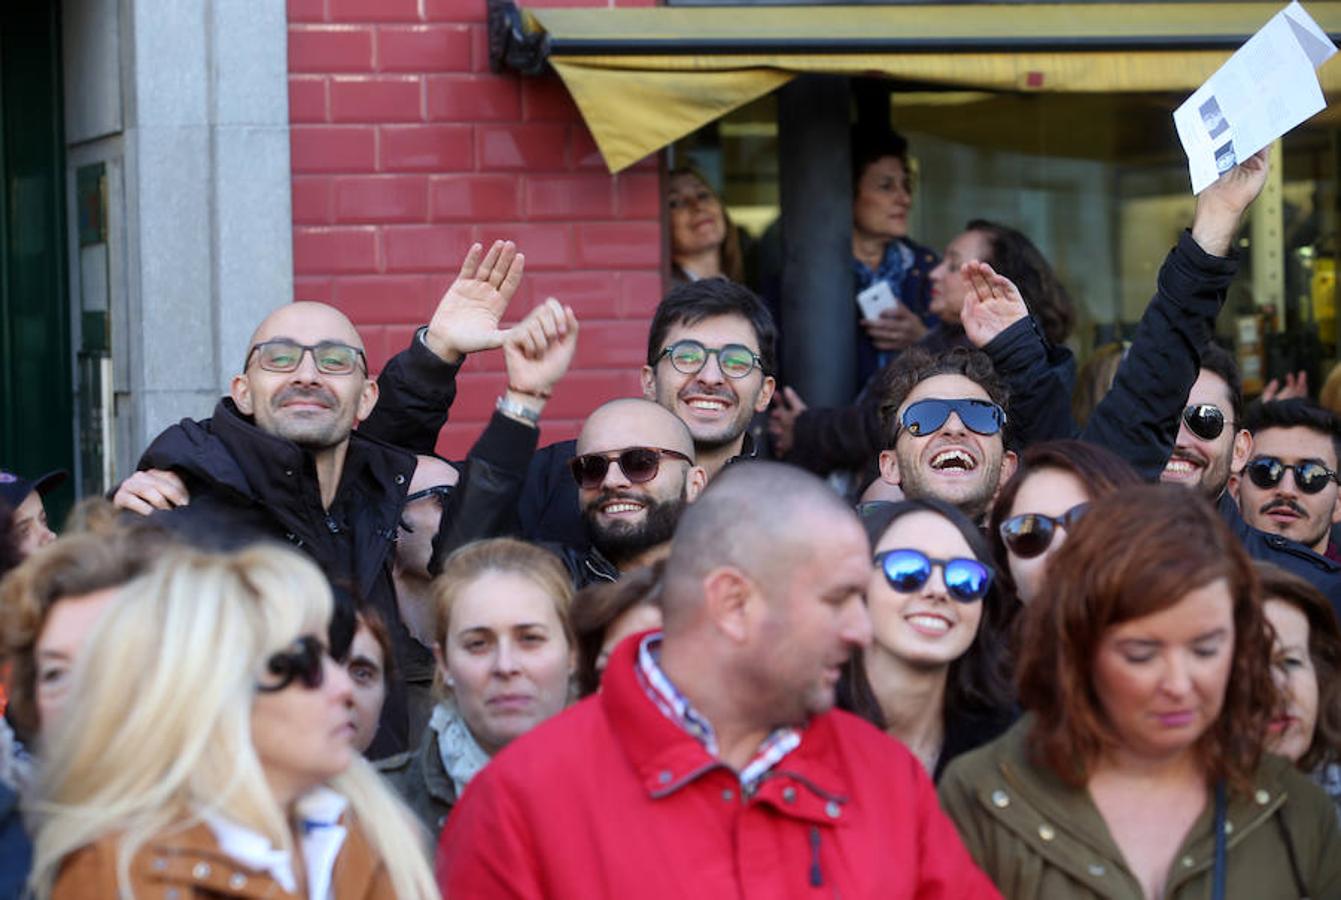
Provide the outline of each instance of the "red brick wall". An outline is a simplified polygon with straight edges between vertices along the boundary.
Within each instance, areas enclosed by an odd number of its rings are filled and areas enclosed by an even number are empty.
[[[343,309],[361,330],[374,371],[407,343],[415,327],[426,322],[471,241],[515,240],[527,257],[526,279],[508,314],[512,321],[550,294],[573,305],[582,324],[577,361],[546,410],[541,443],[569,438],[590,409],[612,397],[636,394],[650,315],[662,292],[660,190],[655,157],[612,177],[557,76],[527,77],[489,73],[484,0],[288,0],[295,283],[295,298],[327,301]],[[478,435],[506,381],[500,351],[468,360],[459,379],[460,391],[438,449],[452,458],[461,458]],[[592,5],[562,0],[551,5]]]

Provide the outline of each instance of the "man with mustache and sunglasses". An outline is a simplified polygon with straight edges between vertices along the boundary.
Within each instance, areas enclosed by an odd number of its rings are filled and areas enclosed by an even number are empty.
[[[1238,500],[1244,519],[1256,528],[1294,540],[1335,561],[1341,562],[1341,550],[1331,541],[1332,527],[1341,521],[1341,486],[1338,482],[1338,463],[1341,459],[1341,420],[1335,414],[1302,398],[1263,403],[1249,415],[1246,424],[1253,437],[1252,453],[1238,480]]]
[[[590,547],[562,546],[559,551],[578,588],[600,581],[614,581],[627,572],[651,564],[666,554],[684,506],[694,501],[707,482],[707,472],[695,462],[696,445],[686,424],[659,404],[638,397],[610,401],[588,416],[576,441],[576,454],[570,461],[571,476],[577,486],[581,513]]]
[[[329,644],[339,656],[353,636],[355,604],[362,602],[379,611],[392,636],[398,670],[411,682],[432,667],[431,652],[410,633],[398,606],[393,574],[396,541],[418,463],[414,454],[369,436],[377,429],[353,429],[370,416],[379,397],[379,382],[371,378],[360,334],[341,311],[322,303],[302,302],[285,304],[266,318],[254,332],[241,370],[209,420],[185,420],[163,432],[142,455],[138,473],[117,488],[116,503],[126,509],[163,516],[167,524],[205,546],[231,548],[262,539],[284,540],[308,553],[340,591]],[[520,281],[523,259],[511,244],[499,241],[486,254],[480,245],[472,246],[455,281],[439,303],[430,325],[420,331],[396,364],[423,372],[436,366],[450,376],[433,389],[452,393],[455,369],[467,353],[502,345],[510,384],[448,504],[433,503],[441,512],[430,539],[439,556],[463,542],[504,532],[513,522],[516,495],[537,438],[536,422],[553,387],[571,362],[578,328],[572,312],[551,299],[534,308],[515,328],[500,332],[497,317]],[[411,724],[405,679],[391,685],[378,734],[368,752],[373,759],[407,749]],[[404,403],[393,415],[423,418],[423,411]]]

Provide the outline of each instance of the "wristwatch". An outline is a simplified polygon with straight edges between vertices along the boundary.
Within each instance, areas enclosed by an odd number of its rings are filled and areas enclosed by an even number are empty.
[[[522,419],[534,426],[538,426],[540,419],[539,412],[510,398],[506,394],[499,397],[496,402],[496,410],[514,419]]]

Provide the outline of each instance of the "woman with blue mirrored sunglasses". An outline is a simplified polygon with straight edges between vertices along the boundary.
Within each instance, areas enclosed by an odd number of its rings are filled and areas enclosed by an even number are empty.
[[[873,642],[849,666],[840,690],[840,705],[866,717],[909,746],[935,778],[951,758],[994,737],[1006,728],[1013,718],[1008,679],[1003,670],[1004,618],[986,543],[978,529],[958,510],[937,500],[896,502],[870,511],[862,518],[875,549],[871,579],[867,589],[867,607],[872,623]]]

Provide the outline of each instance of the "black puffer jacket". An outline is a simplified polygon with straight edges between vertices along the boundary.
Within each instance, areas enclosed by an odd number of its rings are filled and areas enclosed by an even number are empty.
[[[409,660],[423,651],[402,625],[390,572],[397,526],[415,464],[414,455],[354,432],[351,436],[340,483],[329,511],[323,507],[313,456],[289,440],[262,431],[228,399],[222,399],[209,420],[184,420],[161,433],[140,458],[138,468],[170,469],[183,478],[191,499],[187,506],[154,515],[196,544],[224,550],[267,539],[288,543],[310,555],[337,589],[339,620],[353,633],[349,596],[358,597],[381,614],[391,630],[398,660]],[[408,738],[403,692],[393,691],[384,708],[381,728],[370,754],[383,755],[406,749]]]
[[[1186,400],[1199,374],[1201,354],[1213,338],[1215,322],[1237,268],[1237,258],[1207,255],[1185,230],[1160,269],[1156,291],[1141,320],[1111,388],[1078,437],[1106,447],[1126,459],[1148,481],[1158,480],[1175,445]],[[1029,318],[1012,325],[984,348],[1009,387],[1011,423],[1024,444],[1076,436],[1070,405],[1076,370],[1070,351],[1048,345]],[[1341,567],[1299,543],[1257,530],[1245,522],[1232,498],[1222,493],[1217,507],[1253,558],[1274,563],[1308,580],[1326,595],[1341,615]]]

